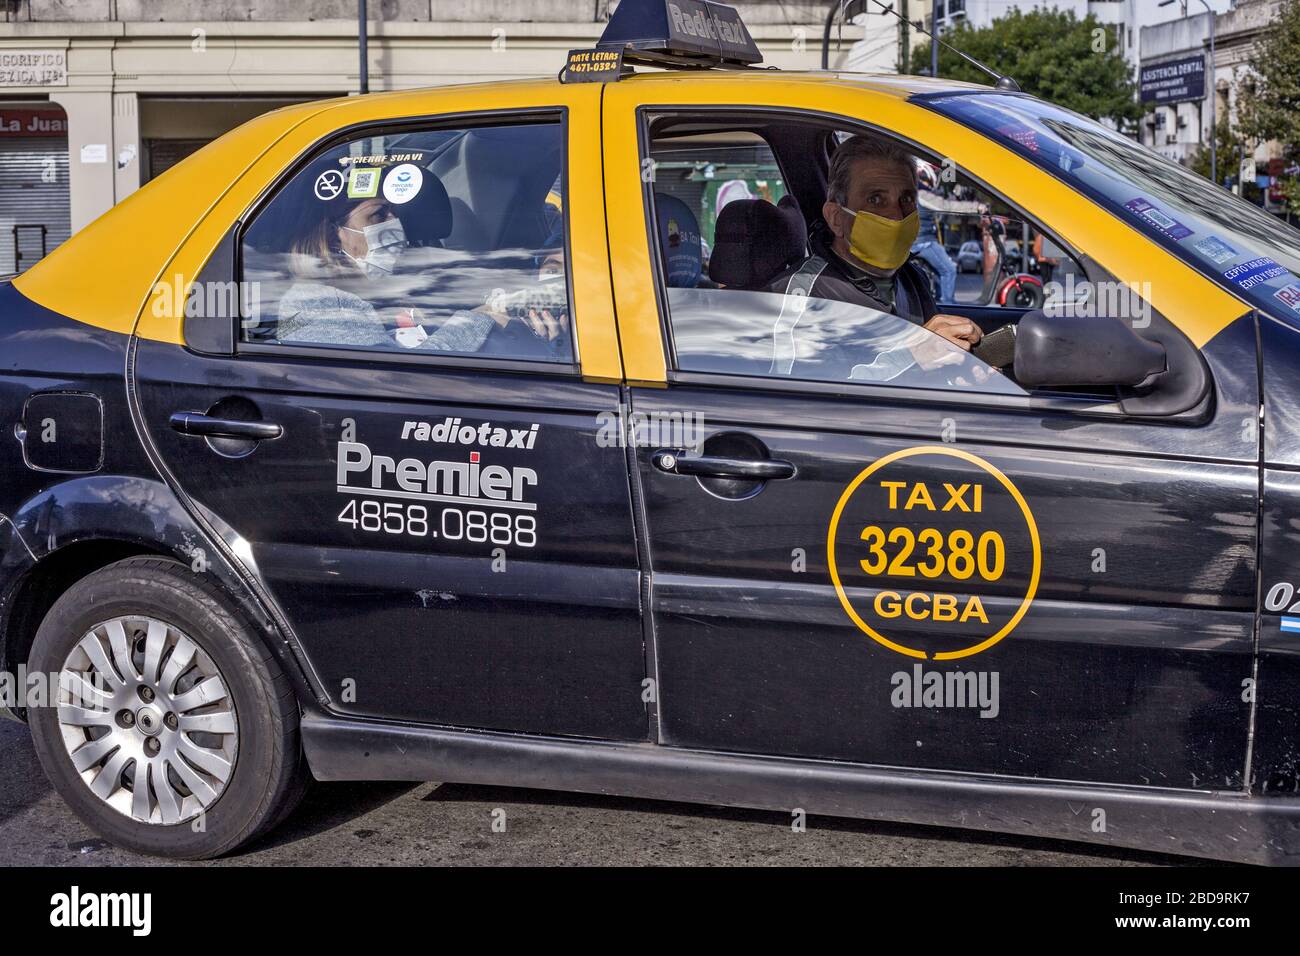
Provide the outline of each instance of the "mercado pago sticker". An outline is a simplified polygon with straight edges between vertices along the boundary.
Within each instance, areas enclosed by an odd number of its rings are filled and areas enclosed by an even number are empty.
[[[422,186],[423,174],[418,166],[408,163],[392,167],[384,178],[382,187],[384,199],[393,204],[403,204],[415,198]]]
[[[1041,544],[1031,507],[1014,483],[991,463],[969,452],[940,446],[921,446],[891,453],[866,466],[843,491],[830,520],[827,541],[828,568],[843,609],[860,630],[880,644],[903,655],[921,659],[949,660],[981,653],[1007,637],[1021,621],[1034,599],[1041,571]]]

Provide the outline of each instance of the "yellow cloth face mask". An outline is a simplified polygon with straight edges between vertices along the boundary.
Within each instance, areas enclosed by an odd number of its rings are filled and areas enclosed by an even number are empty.
[[[919,233],[919,217],[916,210],[901,220],[888,219],[866,211],[855,211],[841,205],[841,209],[855,217],[849,240],[849,247],[853,255],[872,268],[891,272],[899,268],[907,261],[911,247]]]

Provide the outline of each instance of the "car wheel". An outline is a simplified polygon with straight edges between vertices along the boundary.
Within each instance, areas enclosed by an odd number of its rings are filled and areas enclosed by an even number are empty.
[[[49,680],[50,705],[29,710],[36,752],[54,787],[79,817],[110,841],[138,852],[195,860],[225,854],[277,824],[299,799],[309,778],[300,750],[297,701],[286,675],[217,586],[174,560],[135,557],[109,566],[76,583],[56,601],[38,630],[27,667]]]
[[[1030,310],[1041,308],[1045,300],[1045,295],[1042,287],[1035,284],[1017,279],[1013,281],[1006,297],[1006,304],[1013,308]]]

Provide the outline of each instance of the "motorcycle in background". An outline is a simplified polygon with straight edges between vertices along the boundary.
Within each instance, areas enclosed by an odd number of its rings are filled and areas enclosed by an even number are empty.
[[[979,299],[973,305],[995,305],[1017,309],[1032,310],[1044,306],[1045,296],[1043,279],[1037,274],[1033,254],[1026,251],[1023,245],[1018,245],[1015,256],[1009,253],[1006,245],[1007,221],[1006,217],[981,215],[981,228],[983,235],[985,282]],[[933,268],[920,257],[913,257],[912,262],[919,266],[928,283],[933,296],[938,302],[939,276]]]

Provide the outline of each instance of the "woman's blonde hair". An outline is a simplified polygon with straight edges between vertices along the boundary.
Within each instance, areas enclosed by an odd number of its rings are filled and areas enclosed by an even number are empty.
[[[327,213],[296,238],[291,245],[289,257],[290,270],[296,277],[318,277],[344,274],[347,268],[338,235],[339,226],[335,218]]]

